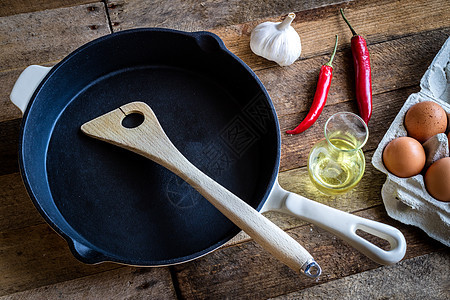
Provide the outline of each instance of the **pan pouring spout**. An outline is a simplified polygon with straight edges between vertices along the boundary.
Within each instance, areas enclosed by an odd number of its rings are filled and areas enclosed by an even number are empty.
[[[245,202],[202,172],[185,158],[181,152],[176,148],[165,133],[152,109],[146,104],[142,102],[132,102],[81,125],[81,130],[88,136],[113,144],[141,155],[165,167],[183,179],[193,187],[223,214],[269,252],[285,264],[297,272],[301,271],[310,278],[317,278],[321,273],[320,267],[314,260],[307,250],[285,232]],[[134,114],[143,116],[142,122],[136,126],[128,128],[124,125],[125,118]]]

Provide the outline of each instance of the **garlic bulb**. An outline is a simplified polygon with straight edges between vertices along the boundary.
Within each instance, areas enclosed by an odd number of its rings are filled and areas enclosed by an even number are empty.
[[[289,13],[287,17],[281,22],[264,22],[255,27],[251,34],[250,43],[250,48],[255,54],[276,62],[281,66],[286,66],[291,64],[301,55],[301,41],[299,35],[292,26],[290,26],[295,17],[295,13]]]

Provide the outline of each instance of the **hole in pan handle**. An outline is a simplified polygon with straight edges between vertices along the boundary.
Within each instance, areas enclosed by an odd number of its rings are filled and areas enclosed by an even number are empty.
[[[298,242],[252,207],[212,179],[203,173],[186,159],[169,140],[150,107],[141,101],[127,104],[82,125],[81,130],[89,136],[119,146],[148,158],[172,171],[193,187],[223,214],[269,252],[285,264],[297,272],[303,271],[305,275],[316,279],[320,274],[320,268],[313,258]],[[143,123],[136,127],[126,128],[121,124],[126,116],[135,113],[143,114],[144,118]]]
[[[267,211],[269,210],[282,212],[297,217],[314,224],[334,234],[346,242],[377,263],[384,265],[391,265],[400,261],[404,256],[406,252],[406,241],[402,233],[397,229],[391,226],[341,211],[293,193],[287,191],[283,189],[276,183],[262,211]],[[390,250],[385,250],[377,246],[357,233],[357,231],[362,231],[372,235],[387,241],[390,246]]]

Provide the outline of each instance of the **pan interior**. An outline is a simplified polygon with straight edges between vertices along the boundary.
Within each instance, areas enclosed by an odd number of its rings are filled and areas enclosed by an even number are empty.
[[[63,217],[54,219],[48,214],[51,223],[60,228],[65,222],[99,252],[113,260],[138,265],[155,265],[185,261],[207,252],[224,243],[238,232],[237,228],[190,186],[174,174],[149,160],[123,149],[85,136],[79,129],[83,123],[132,101],[144,101],[153,109],[166,133],[177,148],[195,165],[205,173],[255,208],[260,207],[268,193],[278,166],[277,124],[266,95],[245,68],[233,58],[218,49],[202,55],[184,53],[186,59],[195,59],[195,64],[186,63],[178,57],[173,63],[158,64],[144,60],[139,63],[129,63],[130,67],[122,67],[122,60],[114,70],[87,75],[93,79],[86,83],[75,83],[80,87],[61,98],[54,97],[51,84],[43,85],[29,112],[30,120],[38,114],[52,114],[49,123],[53,122],[48,135],[44,133],[40,138],[47,139],[45,161],[45,172],[51,197],[36,199],[43,211],[53,205]],[[52,100],[62,109],[52,112],[44,108]],[[189,47],[193,53],[201,52],[198,43]],[[52,76],[64,71],[63,65]],[[219,57],[224,62],[217,64]],[[37,153],[34,158],[43,156]],[[30,154],[23,157],[34,157]]]

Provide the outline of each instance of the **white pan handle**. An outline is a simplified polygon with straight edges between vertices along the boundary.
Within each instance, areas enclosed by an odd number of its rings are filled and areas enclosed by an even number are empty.
[[[14,105],[15,105],[24,113],[32,96],[39,84],[46,75],[50,71],[51,67],[46,67],[35,65],[31,65],[24,70],[19,77],[16,82],[12,90],[10,95],[10,99]]]
[[[330,232],[339,237],[368,257],[379,264],[390,265],[398,262],[404,257],[406,250],[406,241],[402,233],[397,229],[391,226],[378,222],[360,217],[338,210],[301,196],[284,190],[276,184],[274,188],[273,196],[278,199],[273,200],[269,199],[269,203],[265,209],[280,211],[295,216],[312,223]],[[380,248],[357,234],[356,230],[361,230],[388,241],[391,249],[387,251]]]

